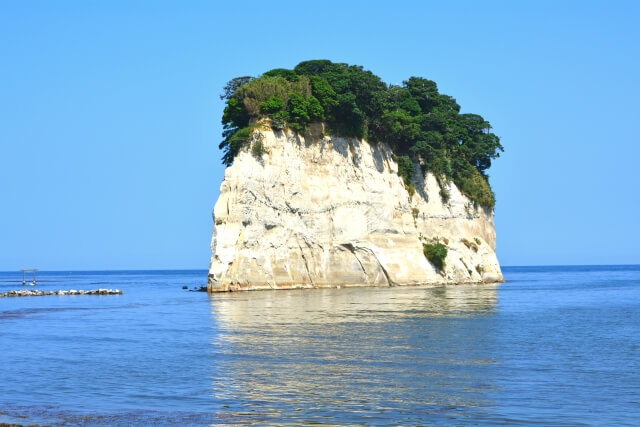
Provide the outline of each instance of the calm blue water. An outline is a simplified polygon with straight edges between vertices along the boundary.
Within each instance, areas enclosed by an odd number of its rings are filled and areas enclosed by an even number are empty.
[[[602,267],[515,267],[503,269],[508,282],[500,285],[417,288],[376,288],[256,292],[212,295],[181,290],[206,284],[206,271],[40,272],[38,289],[67,289],[120,288],[126,292],[121,296],[58,296],[0,299],[0,422],[85,425],[206,424],[326,424],[532,425],[637,425],[640,418],[640,266],[606,266]],[[21,273],[0,273],[0,292],[20,288]]]

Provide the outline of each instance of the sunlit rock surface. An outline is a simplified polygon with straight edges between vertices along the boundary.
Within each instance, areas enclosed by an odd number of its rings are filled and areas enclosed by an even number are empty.
[[[477,283],[503,281],[495,250],[493,212],[478,208],[451,183],[449,187],[450,199],[445,204],[440,195],[440,186],[433,175],[424,176],[417,166],[415,179],[416,193],[410,196],[397,172],[390,148],[385,144],[371,144],[363,140],[323,135],[320,128],[314,128],[305,136],[292,132],[264,130],[254,135],[253,145],[260,139],[267,152],[257,157],[250,149],[242,151],[227,169],[213,213],[214,225],[208,287],[209,291],[350,286],[394,286],[442,283]],[[422,242],[437,237],[448,246],[445,268],[441,272],[424,257]]]

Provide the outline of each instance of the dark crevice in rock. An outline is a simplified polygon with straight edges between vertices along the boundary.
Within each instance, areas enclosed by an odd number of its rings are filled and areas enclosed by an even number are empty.
[[[359,258],[356,253],[355,247],[350,243],[340,245],[352,253],[360,266],[364,275],[364,278],[368,285],[369,284],[369,280],[367,272],[364,266]]]
[[[298,245],[300,249],[302,259],[303,259],[306,271],[310,281],[311,285],[315,287],[315,285],[308,264],[308,262],[301,245],[299,239],[298,240]]]

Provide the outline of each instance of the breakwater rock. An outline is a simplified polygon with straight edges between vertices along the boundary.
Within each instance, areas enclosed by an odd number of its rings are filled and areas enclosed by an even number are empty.
[[[12,297],[35,296],[67,295],[121,295],[125,293],[122,290],[114,289],[104,289],[82,290],[60,290],[54,291],[34,290],[30,290],[12,290],[4,293],[0,293],[0,297]]]

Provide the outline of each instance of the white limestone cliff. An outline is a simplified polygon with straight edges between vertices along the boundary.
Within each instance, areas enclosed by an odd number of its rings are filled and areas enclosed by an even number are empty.
[[[492,211],[477,207],[452,184],[448,184],[451,199],[443,204],[438,182],[432,174],[423,175],[416,166],[415,194],[410,196],[400,177],[390,149],[386,144],[373,144],[353,138],[323,136],[320,127],[315,127],[306,136],[290,131],[262,130],[254,134],[252,144],[262,143],[267,152],[257,157],[250,149],[241,151],[227,169],[213,213],[214,225],[208,291],[214,291],[352,286],[393,286],[444,283],[480,283],[503,281],[495,251],[495,234]],[[436,237],[448,246],[444,271],[439,271],[423,254],[423,242]]]

